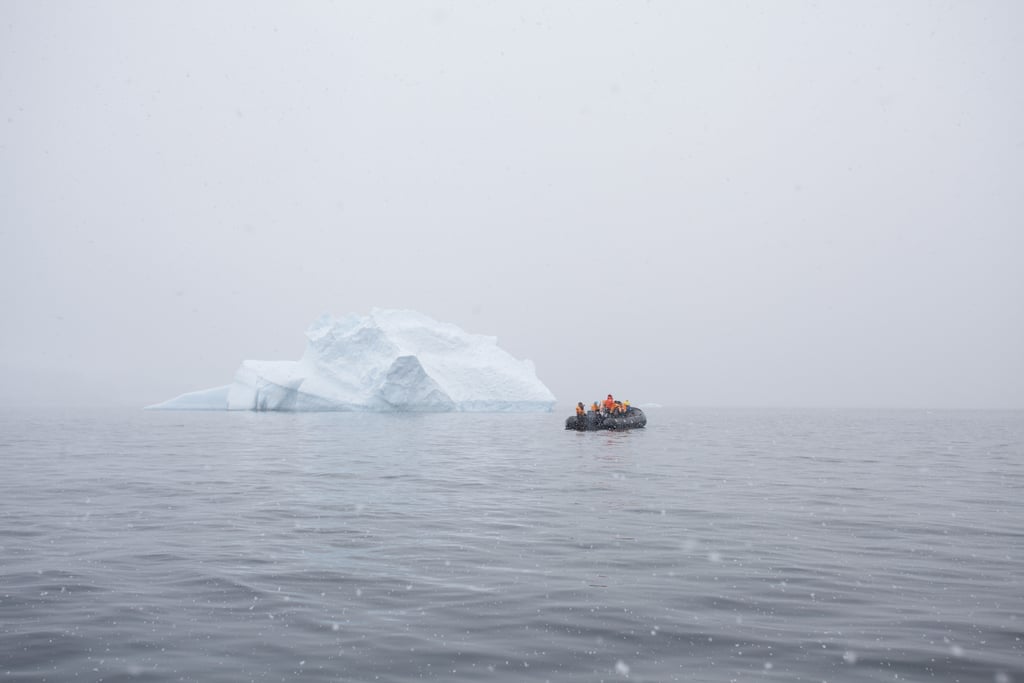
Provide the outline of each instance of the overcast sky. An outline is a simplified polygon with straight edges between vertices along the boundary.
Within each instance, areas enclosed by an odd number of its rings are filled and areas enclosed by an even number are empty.
[[[306,326],[321,314],[367,313],[372,307],[408,308],[497,339],[514,356],[534,360],[539,376],[565,405],[613,393],[637,403],[695,406],[819,406],[1024,408],[1024,2],[674,2],[92,2],[0,1],[0,403],[61,401],[144,406],[187,391],[229,383],[242,359],[298,360]]]

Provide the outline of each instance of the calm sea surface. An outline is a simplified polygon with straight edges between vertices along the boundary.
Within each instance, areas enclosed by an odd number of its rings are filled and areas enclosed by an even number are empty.
[[[650,409],[647,429],[624,433],[563,432],[564,415],[404,415],[109,412],[0,413],[0,681],[895,681],[1024,681],[1024,412],[733,411]]]

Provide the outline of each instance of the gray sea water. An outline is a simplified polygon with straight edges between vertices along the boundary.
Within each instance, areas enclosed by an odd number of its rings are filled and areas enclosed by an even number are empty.
[[[649,410],[647,429],[623,433],[564,432],[564,415],[403,415],[120,412],[7,412],[0,420],[0,681],[995,681],[1024,681],[1024,412]]]

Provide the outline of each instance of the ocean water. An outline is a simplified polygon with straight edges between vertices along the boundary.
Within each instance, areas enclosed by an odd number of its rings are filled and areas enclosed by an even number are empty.
[[[675,410],[651,409],[647,429],[623,433],[564,432],[564,415],[404,415],[121,412],[6,412],[0,424],[0,681],[951,681],[1024,682],[1024,412]]]

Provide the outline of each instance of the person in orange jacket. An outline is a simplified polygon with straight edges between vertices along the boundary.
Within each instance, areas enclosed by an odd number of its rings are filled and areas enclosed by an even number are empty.
[[[608,394],[606,398],[603,403],[603,407],[605,412],[611,414],[614,408],[614,400],[612,394]]]

